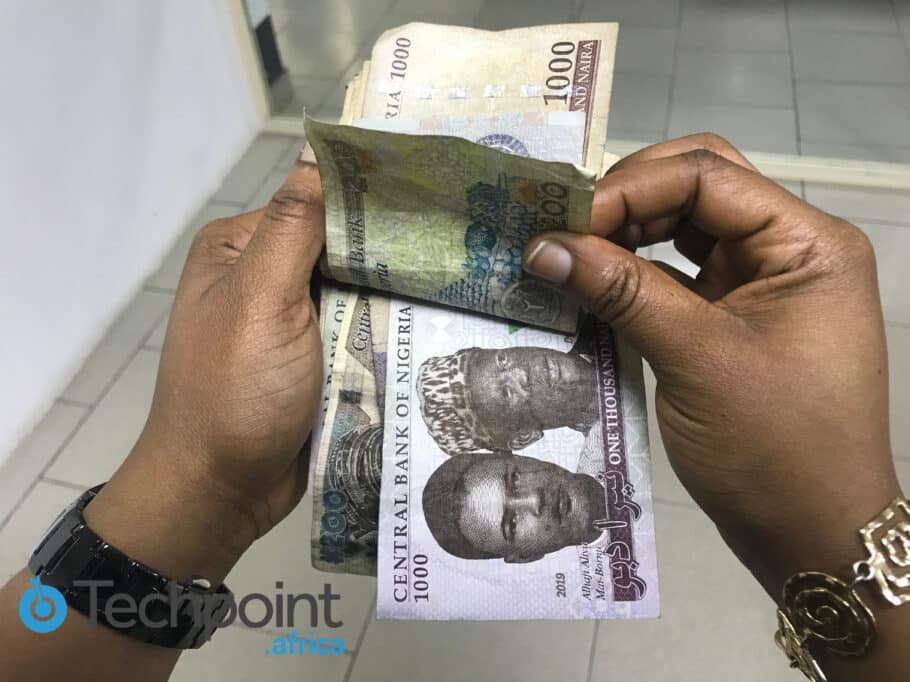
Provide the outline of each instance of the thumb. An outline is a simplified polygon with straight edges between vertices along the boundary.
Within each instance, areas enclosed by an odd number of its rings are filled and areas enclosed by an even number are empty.
[[[668,363],[690,354],[701,344],[698,340],[716,338],[714,328],[721,327],[723,312],[682,285],[649,261],[605,239],[594,235],[565,232],[549,232],[535,237],[526,247],[524,253],[524,268],[530,273],[557,285],[622,334],[656,368],[670,369]]]
[[[307,294],[312,273],[323,248],[325,237],[325,214],[319,174],[316,165],[298,160],[282,186],[275,194],[262,212],[262,217],[243,255],[251,267],[281,291]]]

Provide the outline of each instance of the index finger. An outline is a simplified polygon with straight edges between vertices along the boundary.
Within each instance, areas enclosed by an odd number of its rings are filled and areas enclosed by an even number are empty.
[[[642,162],[674,156],[699,149],[707,150],[727,159],[736,164],[753,171],[758,171],[737,148],[723,137],[713,133],[698,133],[654,144],[639,150],[623,158],[611,167],[610,172],[614,172]]]
[[[713,133],[699,133],[651,145],[626,156],[611,167],[608,175],[648,161],[675,156],[699,150],[709,151],[751,171],[758,171],[739,150],[724,138]],[[648,227],[648,241],[643,240],[643,226],[635,224],[624,227],[610,234],[609,239],[620,245],[633,250],[640,246],[670,239],[676,223],[675,217],[667,217]],[[601,222],[601,193],[596,193],[592,208],[591,223],[598,226]],[[709,242],[714,239],[706,235],[704,239]]]
[[[683,154],[641,162],[610,173],[597,184],[598,208],[596,222],[592,220],[591,232],[606,237],[626,226],[638,225],[641,232],[641,242],[646,244],[673,237],[664,218],[674,218],[670,225],[691,223],[710,236],[723,241],[741,241],[744,247],[761,255],[761,260],[751,259],[755,264],[770,265],[769,259],[781,263],[792,259],[795,249],[803,248],[819,230],[818,225],[831,222],[827,215],[798,199],[768,178],[704,149],[698,149]]]

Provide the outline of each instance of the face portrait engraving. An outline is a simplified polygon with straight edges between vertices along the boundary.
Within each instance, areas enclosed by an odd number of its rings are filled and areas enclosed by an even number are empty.
[[[607,515],[604,488],[592,476],[571,472],[555,464],[524,456],[501,454],[455,456],[442,463],[429,478],[423,492],[423,506],[426,523],[437,542],[447,553],[466,559],[502,559],[509,563],[521,563],[539,560],[547,554],[569,546],[595,542],[602,532],[597,523]]]
[[[482,451],[514,451],[524,448],[540,439],[545,430],[566,427],[585,432],[597,421],[596,376],[591,363],[578,353],[564,353],[553,349],[526,346],[500,349],[467,348],[447,356],[429,358],[419,367],[417,385],[422,415],[430,434],[447,454]]]

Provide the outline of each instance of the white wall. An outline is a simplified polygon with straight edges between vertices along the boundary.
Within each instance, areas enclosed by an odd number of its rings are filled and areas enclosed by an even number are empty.
[[[0,392],[0,461],[51,405],[113,319],[157,265],[177,233],[214,190],[260,128],[247,87],[224,0],[95,0],[76,2],[53,0],[4,0],[0,5]]]

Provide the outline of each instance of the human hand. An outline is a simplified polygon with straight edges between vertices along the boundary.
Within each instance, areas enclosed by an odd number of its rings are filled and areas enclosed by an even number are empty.
[[[318,409],[323,367],[317,312],[310,294],[310,279],[324,242],[324,210],[316,166],[299,162],[266,209],[208,223],[196,236],[179,283],[162,353],[154,399],[146,426],[129,458],[84,513],[90,526],[111,544],[175,578],[188,572],[219,580],[250,544],[286,516],[299,501],[306,488],[308,457],[302,450]],[[158,550],[149,538],[158,538],[165,545]]]
[[[862,555],[856,531],[899,494],[889,443],[887,367],[884,332],[873,251],[862,231],[805,203],[761,175],[726,141],[708,134],[659,144],[624,159],[598,184],[590,236],[564,232],[541,234],[525,249],[526,269],[565,288],[634,344],[651,365],[657,379],[656,406],[661,432],[673,469],[698,504],[709,514],[731,546],[776,599],[785,579],[797,570],[842,571]],[[702,269],[694,280],[666,264],[650,263],[626,249],[672,239],[678,250]]]

